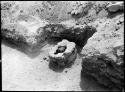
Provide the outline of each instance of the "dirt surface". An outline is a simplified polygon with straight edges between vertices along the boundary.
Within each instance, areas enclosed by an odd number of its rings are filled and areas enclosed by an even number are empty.
[[[87,79],[81,76],[82,64],[81,66],[82,60],[82,56],[77,55],[77,57],[72,66],[68,68],[62,69],[54,69],[50,64],[48,58],[48,53],[53,45],[51,45],[47,44],[43,47],[36,53],[24,53],[24,50],[19,49],[18,47],[9,45],[4,43],[1,44],[2,52],[2,90],[10,91],[102,91],[109,90],[100,85],[96,83],[98,82],[88,77]],[[103,22],[105,23],[106,20],[108,20],[107,24],[109,24],[111,20],[115,18],[119,20],[120,17],[116,18],[119,14],[123,14],[124,17],[123,11],[118,11],[115,13],[109,13],[106,8],[108,4],[112,3],[111,2],[105,1],[100,2],[100,1],[93,2],[85,1],[73,1],[75,2],[63,1],[59,2],[55,1],[48,1],[42,2],[44,1],[30,2],[13,2],[9,1],[7,2],[1,2],[1,21],[1,25],[10,23],[13,24],[18,20],[18,16],[23,15],[25,15],[34,16],[46,21],[53,24],[58,23],[67,24],[72,26],[72,24],[79,25],[90,25],[95,26],[98,32],[102,31],[102,33],[105,29],[105,25],[103,28]],[[109,30],[113,30],[117,27],[113,26],[107,26],[107,31]],[[122,26],[118,26],[119,29]],[[103,43],[102,45],[99,46],[103,46]],[[122,17],[121,20],[123,20]],[[116,2],[118,1],[113,1]]]
[[[2,84],[2,90],[32,90],[30,91],[34,90],[53,91],[70,91],[95,90],[107,90],[100,86],[95,82],[91,80],[83,79],[80,78],[81,68],[81,60],[80,56],[77,55],[77,59],[75,61],[74,66],[73,64],[70,68],[66,68],[63,70],[59,70],[57,69],[56,71],[50,68],[49,67],[48,53],[52,45],[48,45],[44,46],[41,50],[41,52],[38,56],[34,58],[30,57],[22,52],[21,52],[16,49],[6,45],[2,44]],[[44,58],[46,57],[47,59]],[[82,80],[82,84],[81,82]]]

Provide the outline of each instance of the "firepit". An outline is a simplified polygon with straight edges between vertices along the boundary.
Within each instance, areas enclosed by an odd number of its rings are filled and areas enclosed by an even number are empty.
[[[49,53],[50,62],[54,63],[58,66],[64,66],[68,65],[68,64],[73,62],[75,59],[77,54],[76,51],[77,51],[75,47],[75,43],[73,42],[68,42],[70,41],[63,39],[65,40],[63,40],[53,47]]]

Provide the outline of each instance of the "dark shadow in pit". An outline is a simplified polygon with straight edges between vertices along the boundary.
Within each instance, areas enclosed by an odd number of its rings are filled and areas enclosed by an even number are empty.
[[[77,53],[80,57],[82,56],[81,52],[84,46],[85,45],[82,46],[76,45]]]
[[[49,38],[48,36],[49,41],[48,39],[48,44],[51,44],[56,45],[56,44],[64,39],[69,40],[67,41],[74,42],[76,44],[77,52],[80,56],[80,53],[82,49],[86,44],[89,38],[93,36],[92,35],[96,32],[97,32],[96,28],[95,28],[91,26],[86,26],[82,29],[83,28],[66,29],[64,27],[64,31],[59,34],[60,33],[54,34],[56,33],[51,32]],[[57,27],[55,25],[52,26]],[[58,28],[58,25],[57,26]]]
[[[108,88],[103,86],[98,83],[97,82],[94,78],[88,75],[84,74],[81,72],[81,77],[80,86],[83,91],[85,90],[88,91],[110,91],[112,90]]]
[[[62,41],[64,39],[58,38],[50,38],[52,39],[47,39],[48,44],[53,45],[57,45],[57,43]]]
[[[33,58],[37,57],[41,52],[40,50],[43,46],[42,44],[40,47],[40,45],[36,48],[35,48],[33,52],[31,52],[29,51],[27,46],[26,45],[22,43],[18,44],[15,42],[5,39],[3,40],[2,38],[2,44],[3,44],[9,47],[17,50],[21,52],[22,52],[28,56],[28,57]],[[44,45],[46,45],[45,43]]]

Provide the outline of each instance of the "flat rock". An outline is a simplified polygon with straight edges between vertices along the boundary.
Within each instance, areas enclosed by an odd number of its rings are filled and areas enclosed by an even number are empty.
[[[4,23],[2,26],[2,32],[1,30],[2,35],[2,39],[3,39],[11,43],[15,43],[14,44],[19,46],[21,45],[22,47],[26,47],[31,48],[28,50],[31,50],[39,44],[42,43],[46,42],[45,41],[45,35],[42,28],[47,24],[47,22],[43,20],[43,21],[41,20],[37,17],[26,15],[20,15],[20,17],[19,15],[14,23],[8,22],[9,23]],[[11,21],[11,18],[10,19]]]

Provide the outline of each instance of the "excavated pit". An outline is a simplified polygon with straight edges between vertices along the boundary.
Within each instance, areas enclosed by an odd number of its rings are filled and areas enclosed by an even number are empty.
[[[77,46],[82,48],[86,43],[89,38],[96,32],[97,32],[96,28],[95,28],[91,26],[86,26],[82,27],[82,26],[77,27],[71,26],[72,27],[67,27],[67,25],[61,24],[49,24],[51,25],[46,25],[48,26],[44,27],[45,32],[47,32],[48,36],[48,40],[49,38],[48,43],[49,41],[51,45],[51,42],[58,42],[64,39],[67,39],[68,41],[75,42]]]
[[[27,1],[25,2],[21,1],[17,2],[7,1],[1,1],[1,16],[2,50],[2,90],[30,90],[34,91],[43,90],[47,91],[51,90],[58,91],[98,91],[105,90],[103,91],[117,90],[124,91],[123,87],[124,75],[123,71],[124,61],[124,56],[123,54],[124,50],[118,47],[112,47],[116,42],[116,45],[124,46],[123,41],[124,32],[123,31],[124,20],[123,17],[124,6],[124,2],[122,2],[122,6],[121,8],[114,4],[119,1],[111,1],[84,1],[76,1],[72,2],[68,1],[64,1],[58,2],[54,1],[50,2],[49,1],[31,2]],[[53,60],[49,59],[49,53],[53,47],[59,43],[65,39],[76,44],[75,49],[71,54],[74,53],[74,60],[70,63],[65,63],[64,66],[60,68],[58,61],[61,61],[54,58],[55,62],[53,64]],[[63,53],[67,50],[67,46],[60,46],[56,49],[54,54],[57,55]],[[107,57],[101,57],[105,53]],[[108,7],[107,6],[108,4],[112,4]],[[111,50],[111,52],[107,52]],[[100,53],[97,52],[100,51]]]
[[[13,28],[13,31],[11,31],[7,29],[2,28],[2,40],[14,45],[21,49],[23,49],[22,51],[28,52],[35,53],[45,45],[48,43],[49,44],[54,44],[64,39],[67,39],[68,41],[75,42],[78,48],[79,49],[83,47],[86,43],[89,38],[96,32],[96,28],[90,26],[86,26],[82,28],[80,27],[75,28],[74,26],[70,27],[67,27],[67,25],[61,24],[48,24],[50,25],[46,25],[40,29],[43,31],[39,31],[39,35],[33,36],[32,35],[27,38],[24,35],[16,33],[16,30],[15,32]],[[26,38],[27,39],[30,39],[35,40],[35,43],[31,42],[27,42]],[[36,30],[37,32],[38,34],[38,30]]]

